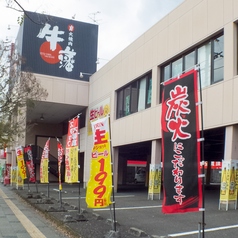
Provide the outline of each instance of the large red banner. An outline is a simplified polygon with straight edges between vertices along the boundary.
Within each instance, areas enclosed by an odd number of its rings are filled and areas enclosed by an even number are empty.
[[[199,128],[198,107],[196,104],[198,101],[198,91],[197,70],[192,70],[176,78],[172,79],[164,83],[164,87],[162,99],[162,115],[161,119],[162,131],[162,148],[164,195],[162,210],[163,213],[178,213],[199,211],[202,205],[202,188],[201,179],[198,177],[200,173],[200,145],[197,140],[200,136]]]

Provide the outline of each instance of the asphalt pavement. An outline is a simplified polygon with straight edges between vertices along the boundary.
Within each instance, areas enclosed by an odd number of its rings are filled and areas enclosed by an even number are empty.
[[[95,209],[88,209],[84,198],[86,192],[84,188],[80,188],[78,184],[63,184],[63,189],[60,194],[57,184],[32,184],[28,185],[26,184],[23,189],[16,189],[11,186],[5,186],[1,185],[0,189],[7,194],[9,198],[4,199],[0,196],[0,202],[1,209],[0,222],[9,220],[8,228],[12,231],[12,225],[7,214],[10,211],[5,201],[10,200],[23,212],[26,213],[26,217],[32,221],[33,212],[35,217],[42,222],[46,222],[46,226],[35,224],[46,237],[77,237],[88,238],[119,237],[123,238],[144,237],[187,237],[191,238],[203,237],[212,238],[225,237],[234,238],[238,236],[238,212],[232,203],[226,212],[224,204],[219,211],[219,186],[209,186],[205,188],[205,211],[179,214],[162,214],[161,209],[162,203],[162,199],[148,200],[148,190],[142,185],[138,184],[133,184],[121,187],[119,186],[118,191],[115,195],[115,214],[113,208]],[[18,195],[32,206],[24,206],[14,196]],[[205,223],[205,234],[199,234],[199,225],[204,221]],[[25,231],[28,236],[0,236],[1,237],[34,237],[29,235],[29,232]],[[66,233],[62,234],[56,227],[63,229]],[[114,216],[117,223],[112,223]],[[47,218],[52,224],[47,223]],[[0,232],[3,232],[1,224]],[[15,222],[19,223],[15,217]],[[23,233],[25,228],[21,228]]]

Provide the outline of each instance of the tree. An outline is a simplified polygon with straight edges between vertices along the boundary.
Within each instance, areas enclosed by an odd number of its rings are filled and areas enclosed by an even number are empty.
[[[9,42],[0,42],[0,148],[10,144],[14,141],[16,137],[22,136],[26,129],[26,109],[30,107],[34,107],[34,101],[39,101],[45,99],[48,95],[47,91],[42,87],[40,83],[36,78],[33,73],[29,72],[25,72],[21,71],[21,64],[25,62],[23,60],[16,52],[15,54],[14,44]]]

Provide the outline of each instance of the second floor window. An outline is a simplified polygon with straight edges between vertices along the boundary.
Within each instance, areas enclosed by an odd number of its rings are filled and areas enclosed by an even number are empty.
[[[187,54],[184,54],[175,60],[170,62],[165,65],[161,67],[162,71],[161,80],[162,82],[177,76],[190,69],[196,64],[200,64],[200,75],[202,88],[223,80],[224,76],[223,77],[224,71],[224,35],[220,35],[214,38],[213,38],[204,44],[200,45],[201,46],[195,48]]]
[[[148,73],[148,74],[136,80],[122,88],[117,91],[117,118],[120,118],[131,114],[145,109],[151,106],[151,98],[152,82],[152,78],[151,73]]]

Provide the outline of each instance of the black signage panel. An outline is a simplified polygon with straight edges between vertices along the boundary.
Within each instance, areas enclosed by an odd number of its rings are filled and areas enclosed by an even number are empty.
[[[34,73],[42,74],[66,78],[88,81],[90,75],[84,75],[84,77],[80,79],[80,72],[92,74],[96,71],[97,52],[98,32],[98,26],[93,24],[79,22],[72,19],[67,19],[41,14],[29,12],[26,12],[27,16],[24,20],[22,35],[22,51],[21,53],[25,61],[22,65],[22,71],[30,71]]]

